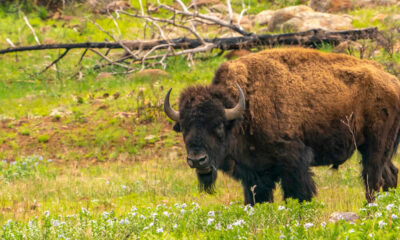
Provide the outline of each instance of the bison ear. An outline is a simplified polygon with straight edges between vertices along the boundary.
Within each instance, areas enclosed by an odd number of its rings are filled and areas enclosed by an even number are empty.
[[[173,126],[173,130],[176,132],[181,132],[181,128],[179,123],[177,123]]]

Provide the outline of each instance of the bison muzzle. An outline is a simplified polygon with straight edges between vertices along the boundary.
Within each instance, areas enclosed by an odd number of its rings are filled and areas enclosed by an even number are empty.
[[[374,192],[396,187],[398,170],[391,161],[400,141],[400,85],[397,78],[385,72],[381,66],[377,63],[340,54],[324,53],[314,50],[298,48],[268,50],[245,56],[233,61],[223,63],[216,72],[211,85],[187,87],[181,94],[179,100],[179,111],[173,109],[169,103],[170,89],[165,97],[164,108],[166,115],[176,122],[174,130],[182,133],[187,152],[187,164],[196,171],[201,189],[212,193],[217,175],[217,170],[221,170],[241,182],[244,190],[245,204],[254,204],[260,202],[273,201],[273,191],[277,182],[281,182],[285,198],[294,198],[300,201],[309,201],[316,194],[316,188],[312,177],[311,166],[331,165],[336,168],[343,163],[357,150],[362,154],[362,174],[366,190],[366,197],[369,202],[374,201]]]

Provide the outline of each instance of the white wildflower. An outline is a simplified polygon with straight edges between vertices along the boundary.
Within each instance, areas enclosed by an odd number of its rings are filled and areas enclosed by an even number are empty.
[[[371,232],[370,234],[367,235],[372,238],[374,236]]]
[[[233,226],[230,224],[228,224],[227,227],[228,230],[233,229]]]
[[[213,211],[209,211],[208,214],[209,217],[215,217],[215,212]]]
[[[392,211],[390,210],[396,206],[393,204],[388,204],[386,207],[387,210],[390,211]]]
[[[48,159],[47,163],[48,161],[49,163],[53,161],[52,159]]]
[[[46,218],[48,218],[50,213],[49,211],[45,211],[44,214]]]
[[[157,228],[156,232],[158,233],[162,233],[163,232],[163,228]]]
[[[180,206],[183,208],[186,208],[187,207],[186,203],[184,203]]]
[[[219,223],[215,225],[216,230],[217,230],[221,231],[222,227],[221,229],[221,224],[219,221]]]
[[[382,213],[380,212],[378,212],[374,215],[377,217],[381,217],[382,215]]]
[[[326,222],[322,222],[321,225],[321,227],[325,228],[326,226]]]
[[[163,215],[167,217],[169,216],[169,213],[166,211],[165,212],[164,210]]]
[[[122,185],[122,189],[125,189],[123,190],[127,189],[127,186],[126,185]]]
[[[231,224],[234,226],[240,226],[246,223],[245,222],[245,221],[241,219],[240,219],[235,222]]]
[[[154,224],[154,222],[151,222],[148,227],[152,227]]]
[[[43,159],[42,155],[41,157],[40,155],[39,160],[42,161]]]
[[[211,225],[214,221],[214,219],[212,218],[208,218],[207,221],[207,225]]]
[[[186,211],[183,209],[181,209],[180,212],[182,214],[184,214]]]
[[[85,208],[81,208],[82,213],[85,214],[89,214],[88,210]]]
[[[177,224],[174,224],[173,227],[173,229],[176,229],[178,227]]]
[[[134,205],[131,209],[131,211],[137,211],[136,205],[135,207]]]
[[[53,220],[52,223],[52,225],[56,227],[59,226],[60,226],[60,222],[57,220]]]
[[[307,229],[313,226],[313,223],[305,223],[304,226],[305,229]]]
[[[361,208],[360,211],[366,211],[366,209],[365,208]]]
[[[378,222],[379,228],[381,228],[381,229],[388,224],[386,223],[382,220]]]
[[[178,208],[179,207],[179,203],[175,203],[174,206]]]
[[[285,210],[285,207],[283,206],[279,206],[278,208],[278,212],[279,211]]]
[[[105,211],[105,212],[102,213],[102,215],[104,218],[108,218],[109,214],[109,213]]]
[[[131,222],[126,218],[125,219],[121,219],[119,222],[120,225],[124,225],[123,224],[127,225]]]
[[[354,229],[350,229],[349,232],[350,233],[354,233],[356,231]]]
[[[370,203],[369,202],[368,207],[377,207],[378,206],[377,203]]]
[[[286,236],[282,234],[281,236],[280,234],[280,239],[282,239],[286,238]]]
[[[398,216],[396,214],[392,214],[391,216],[393,220],[394,220],[398,219]]]
[[[192,202],[192,205],[194,205],[194,208],[200,208],[200,205],[198,203],[194,202]]]

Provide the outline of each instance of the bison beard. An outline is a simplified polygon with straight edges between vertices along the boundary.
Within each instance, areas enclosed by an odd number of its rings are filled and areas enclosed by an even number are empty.
[[[281,182],[285,198],[294,198],[300,201],[309,201],[317,192],[310,167],[315,166],[330,165],[336,168],[347,160],[356,149],[362,154],[362,173],[368,202],[374,201],[374,193],[382,189],[386,191],[397,186],[398,169],[391,161],[400,141],[400,84],[397,78],[385,72],[382,67],[377,63],[340,54],[321,53],[315,50],[293,48],[268,50],[249,55],[221,64],[210,86],[196,86],[185,89],[181,94],[179,101],[179,111],[172,110],[169,103],[169,91],[166,97],[164,107],[166,114],[177,123],[174,129],[182,132],[188,155],[188,164],[197,171],[200,189],[210,193],[214,192],[214,183],[217,177],[217,168],[242,183],[246,205],[273,201],[273,191],[277,182]]]
[[[197,176],[198,178],[199,186],[199,190],[201,191],[205,191],[206,193],[213,194],[215,191],[214,184],[217,178],[217,171],[213,169],[210,173],[206,174],[201,174],[196,171]]]

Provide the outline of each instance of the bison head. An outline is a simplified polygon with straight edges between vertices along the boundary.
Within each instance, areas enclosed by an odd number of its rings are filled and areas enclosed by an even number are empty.
[[[221,167],[228,156],[231,149],[231,143],[234,136],[232,129],[234,128],[235,124],[243,115],[245,108],[245,97],[239,85],[237,85],[239,93],[239,100],[237,104],[230,95],[224,90],[213,87],[192,87],[185,90],[181,95],[179,103],[179,112],[171,108],[169,101],[169,97],[172,89],[169,90],[165,98],[164,105],[164,110],[167,116],[176,122],[174,130],[182,133],[187,152],[187,163],[191,168],[195,168],[198,177],[200,189],[209,193],[213,192],[213,185],[217,176],[217,169]]]

